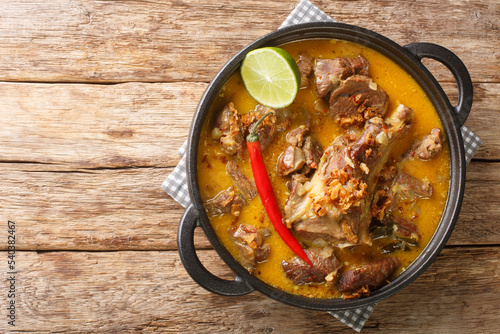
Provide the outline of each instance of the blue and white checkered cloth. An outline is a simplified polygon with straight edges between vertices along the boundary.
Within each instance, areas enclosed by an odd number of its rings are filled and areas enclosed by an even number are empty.
[[[190,206],[190,198],[188,190],[186,174],[186,156],[187,142],[185,142],[178,152],[182,157],[179,163],[174,170],[166,179],[162,184],[162,188],[175,200],[184,207]],[[335,21],[314,5],[308,0],[302,0],[286,19],[280,27],[281,28],[295,24],[320,21],[328,21],[333,22]],[[377,304],[375,303],[367,306],[345,311],[329,312],[336,318],[348,326],[359,332],[360,332],[366,322]],[[468,164],[479,148],[482,142],[474,133],[464,126],[462,126],[461,131],[465,149],[466,161]]]

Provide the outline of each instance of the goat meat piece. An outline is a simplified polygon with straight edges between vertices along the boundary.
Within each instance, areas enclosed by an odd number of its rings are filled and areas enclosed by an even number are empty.
[[[264,238],[262,233],[258,229],[251,225],[240,224],[240,226],[232,228],[228,231],[232,238],[239,252],[242,263],[246,268],[255,268],[256,264],[267,260],[270,250],[270,245],[264,242]]]
[[[371,244],[369,226],[371,221],[370,206],[376,187],[376,177],[385,164],[394,143],[406,133],[411,126],[413,114],[409,108],[401,106],[384,122],[381,118],[375,117],[368,121],[363,132],[353,140],[350,135],[338,136],[325,151],[311,180],[298,189],[303,191],[291,192],[284,206],[284,214],[285,224],[292,227],[298,236],[310,239],[315,235],[323,239],[326,234],[328,242],[339,247],[345,247],[360,244]],[[377,136],[381,133],[387,134],[387,141],[376,141]]]
[[[253,199],[257,195],[257,190],[254,182],[249,179],[241,170],[238,164],[233,161],[229,161],[226,165],[226,171],[238,189],[242,194],[246,201]]]
[[[418,244],[421,238],[419,231],[416,225],[409,221],[401,217],[393,217],[393,235],[397,238],[405,240],[412,244]]]
[[[341,126],[348,126],[352,124],[357,125],[362,125],[367,120],[373,117],[379,116],[380,117],[384,116],[388,108],[389,98],[386,92],[377,85],[370,77],[359,75],[353,75],[346,79],[341,86],[332,92],[329,102],[330,106],[330,115],[332,118],[336,117],[340,122]]]
[[[347,270],[340,278],[338,284],[338,290],[341,292],[355,292],[363,287],[367,287],[371,290],[378,288],[388,280],[400,266],[400,261],[396,258],[391,257],[375,261],[364,265],[358,268]]]
[[[286,140],[290,145],[300,147],[303,145],[304,141],[304,136],[308,131],[310,126],[306,125],[300,125],[300,126],[294,129],[287,133],[286,138]]]
[[[334,281],[338,270],[342,265],[333,252],[333,248],[328,247],[322,248],[310,248],[305,250],[305,252],[313,264],[313,267],[310,266],[298,257],[295,257],[289,261],[282,261],[282,267],[286,276],[296,285],[299,285],[311,283],[322,283],[326,281]]]
[[[206,201],[205,207],[207,212],[210,217],[218,216],[224,214],[230,213],[235,216],[237,216],[240,214],[241,210],[245,204],[245,201],[243,197],[235,192],[234,187],[231,187],[223,191],[222,191],[213,198]]]
[[[212,138],[220,141],[221,147],[224,152],[231,155],[238,154],[242,152],[244,145],[244,130],[241,117],[235,108],[233,103],[228,103],[218,115],[215,121],[215,126],[212,132]]]
[[[403,172],[396,177],[393,187],[392,186],[392,191],[397,194],[404,199],[415,200],[418,198],[428,198],[432,196],[433,190],[432,185],[428,182],[421,181],[414,177]]]
[[[321,157],[323,154],[323,148],[319,142],[312,136],[308,136],[305,140],[304,144],[302,148],[305,156],[307,166],[312,169],[316,169],[318,167]]]
[[[288,146],[282,154],[278,157],[277,166],[277,171],[279,175],[283,176],[299,170],[303,167],[306,162],[306,159],[302,150],[295,146]]]
[[[315,65],[314,72],[316,80],[316,84],[317,94],[320,99],[324,97],[332,90],[340,85],[342,81],[354,73],[354,72],[350,63],[347,59],[341,57],[333,59],[317,59]]]
[[[443,147],[443,139],[441,131],[439,128],[433,128],[430,133],[430,134],[426,136],[420,141],[414,145],[411,152],[411,156],[413,157],[415,156],[422,160],[429,160],[435,157],[438,153],[442,151]]]
[[[270,111],[274,112],[274,114],[267,117],[263,120],[258,127],[256,132],[259,137],[259,142],[262,150],[264,150],[272,141],[276,132],[276,127],[277,117],[275,111],[271,108],[260,105],[257,105],[254,110],[250,111],[248,114],[243,116],[242,121],[246,134],[250,131],[256,122],[265,114]]]
[[[354,58],[347,58],[350,64],[353,69],[354,73],[358,75],[369,76],[369,63],[367,59],[360,55],[358,57]]]
[[[308,86],[309,80],[309,76],[311,75],[313,68],[313,58],[312,58],[306,53],[302,53],[299,55],[299,59],[297,62],[297,66],[298,66],[301,77],[301,83],[300,88],[303,88]]]
[[[368,76],[368,69],[369,65],[368,61],[360,55],[355,58],[342,58],[340,57],[332,59],[317,59],[314,71],[316,79],[316,85],[318,98],[322,99],[324,97],[331,91],[341,85],[342,82],[352,75],[361,75]]]

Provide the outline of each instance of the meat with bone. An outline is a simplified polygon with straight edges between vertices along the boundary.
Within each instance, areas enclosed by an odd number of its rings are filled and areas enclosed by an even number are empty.
[[[346,271],[340,278],[338,284],[338,290],[341,292],[355,292],[363,287],[367,287],[372,290],[377,288],[384,284],[394,273],[400,265],[400,261],[396,258],[389,257],[391,258],[386,258],[369,263],[357,268]]]
[[[241,210],[245,204],[245,201],[243,197],[237,193],[235,191],[234,187],[231,187],[223,191],[222,191],[213,198],[206,201],[205,207],[208,214],[211,217],[229,213],[237,217],[240,214]]]
[[[233,182],[242,194],[246,201],[248,201],[255,197],[257,193],[257,190],[254,182],[249,179],[241,170],[238,164],[233,161],[229,161],[226,165],[226,172],[231,178]]]
[[[294,257],[291,261],[282,261],[282,267],[286,276],[293,281],[294,284],[298,285],[310,283],[322,283],[326,281],[331,281],[335,280],[337,272],[342,265],[333,252],[332,247],[325,247],[323,248],[310,248],[305,250],[306,254],[313,264],[313,266],[310,266],[298,257]]]
[[[306,182],[301,186],[296,185],[285,203],[284,212],[285,223],[296,231],[298,235],[310,240],[315,237],[323,239],[339,247],[345,247],[360,244],[370,244],[369,226],[371,220],[370,205],[375,189],[376,184],[375,179],[387,160],[390,151],[394,143],[410,128],[414,113],[407,107],[400,105],[390,118],[385,121],[378,117],[370,119],[366,124],[364,130],[353,142],[348,135],[338,137],[325,151],[318,167],[310,181]],[[384,139],[380,140],[381,135]]]
[[[336,117],[342,126],[348,126],[352,124],[357,125],[362,125],[366,120],[376,116],[383,117],[387,111],[389,100],[387,93],[376,84],[370,77],[359,75],[354,75],[346,79],[341,86],[332,92],[329,100],[330,108],[329,112],[331,117]]]
[[[331,91],[341,85],[343,81],[352,75],[358,74],[368,76],[368,62],[363,56],[359,56],[356,58],[342,58],[340,57],[332,59],[317,59],[314,70],[316,82],[317,95],[320,99],[326,96]]]
[[[299,55],[299,59],[297,62],[297,66],[298,66],[301,77],[301,83],[300,88],[303,88],[308,86],[309,82],[309,76],[311,75],[313,68],[313,58],[312,58],[306,53],[302,53]]]
[[[212,138],[220,141],[222,150],[226,153],[232,155],[241,153],[244,146],[244,130],[241,118],[234,106],[232,102],[226,105],[218,115],[215,121],[215,126],[212,132]]]
[[[433,128],[430,133],[430,134],[426,136],[420,141],[414,145],[410,153],[411,156],[420,158],[422,160],[428,160],[434,158],[438,153],[442,151],[443,147],[443,140],[440,128]]]
[[[242,263],[246,268],[255,268],[256,264],[267,260],[270,250],[270,245],[264,242],[264,236],[258,229],[251,225],[240,224],[240,226],[232,228],[228,231],[232,238],[239,252]]]

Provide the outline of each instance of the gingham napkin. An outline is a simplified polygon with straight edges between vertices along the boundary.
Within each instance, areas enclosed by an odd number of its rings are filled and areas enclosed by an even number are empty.
[[[166,178],[161,187],[175,200],[184,207],[190,206],[190,199],[186,179],[186,152],[187,142],[185,142],[178,152],[183,157],[172,173]],[[319,21],[329,21],[333,22],[335,21],[314,5],[308,0],[301,0],[297,7],[293,10],[280,27],[281,28],[294,24]],[[343,323],[357,331],[360,332],[366,322],[377,304],[375,303],[364,307],[350,310],[334,312],[328,312]],[[464,126],[462,126],[461,131],[464,142],[466,161],[468,164],[477,151],[482,142],[474,133]]]

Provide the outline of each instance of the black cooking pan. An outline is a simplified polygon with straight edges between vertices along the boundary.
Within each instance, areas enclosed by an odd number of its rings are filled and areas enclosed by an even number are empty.
[[[465,154],[460,128],[466,120],[471,110],[473,91],[470,75],[462,62],[454,53],[439,45],[426,43],[414,43],[403,47],[377,33],[355,26],[340,23],[321,22],[296,25],[278,30],[260,38],[243,49],[227,63],[215,77],[204,94],[197,108],[190,131],[187,155],[187,168],[188,184],[192,203],[186,210],[181,219],[178,232],[178,246],[182,262],[190,276],[200,285],[210,291],[218,294],[232,296],[242,295],[257,290],[274,299],[295,306],[312,309],[329,311],[342,310],[364,306],[377,302],[399,291],[419,277],[437,257],[451,234],[458,217],[463,197],[465,182]],[[413,263],[395,280],[375,291],[369,296],[356,299],[320,299],[308,298],[290,294],[269,286],[253,276],[235,260],[219,241],[211,225],[204,209],[197,181],[197,155],[200,133],[212,103],[225,82],[239,67],[245,55],[253,49],[268,46],[277,46],[293,41],[319,38],[345,40],[364,45],[381,53],[394,61],[410,74],[423,89],[433,104],[442,122],[450,152],[451,174],[447,200],[442,218],[434,235],[427,246]],[[193,240],[194,231],[197,226],[202,227],[209,240],[219,255],[236,274],[236,278],[232,280],[221,279],[212,274],[202,265],[197,256]],[[432,58],[444,64],[453,73],[458,86],[459,96],[457,105],[453,106],[436,80],[421,62],[422,58]]]

